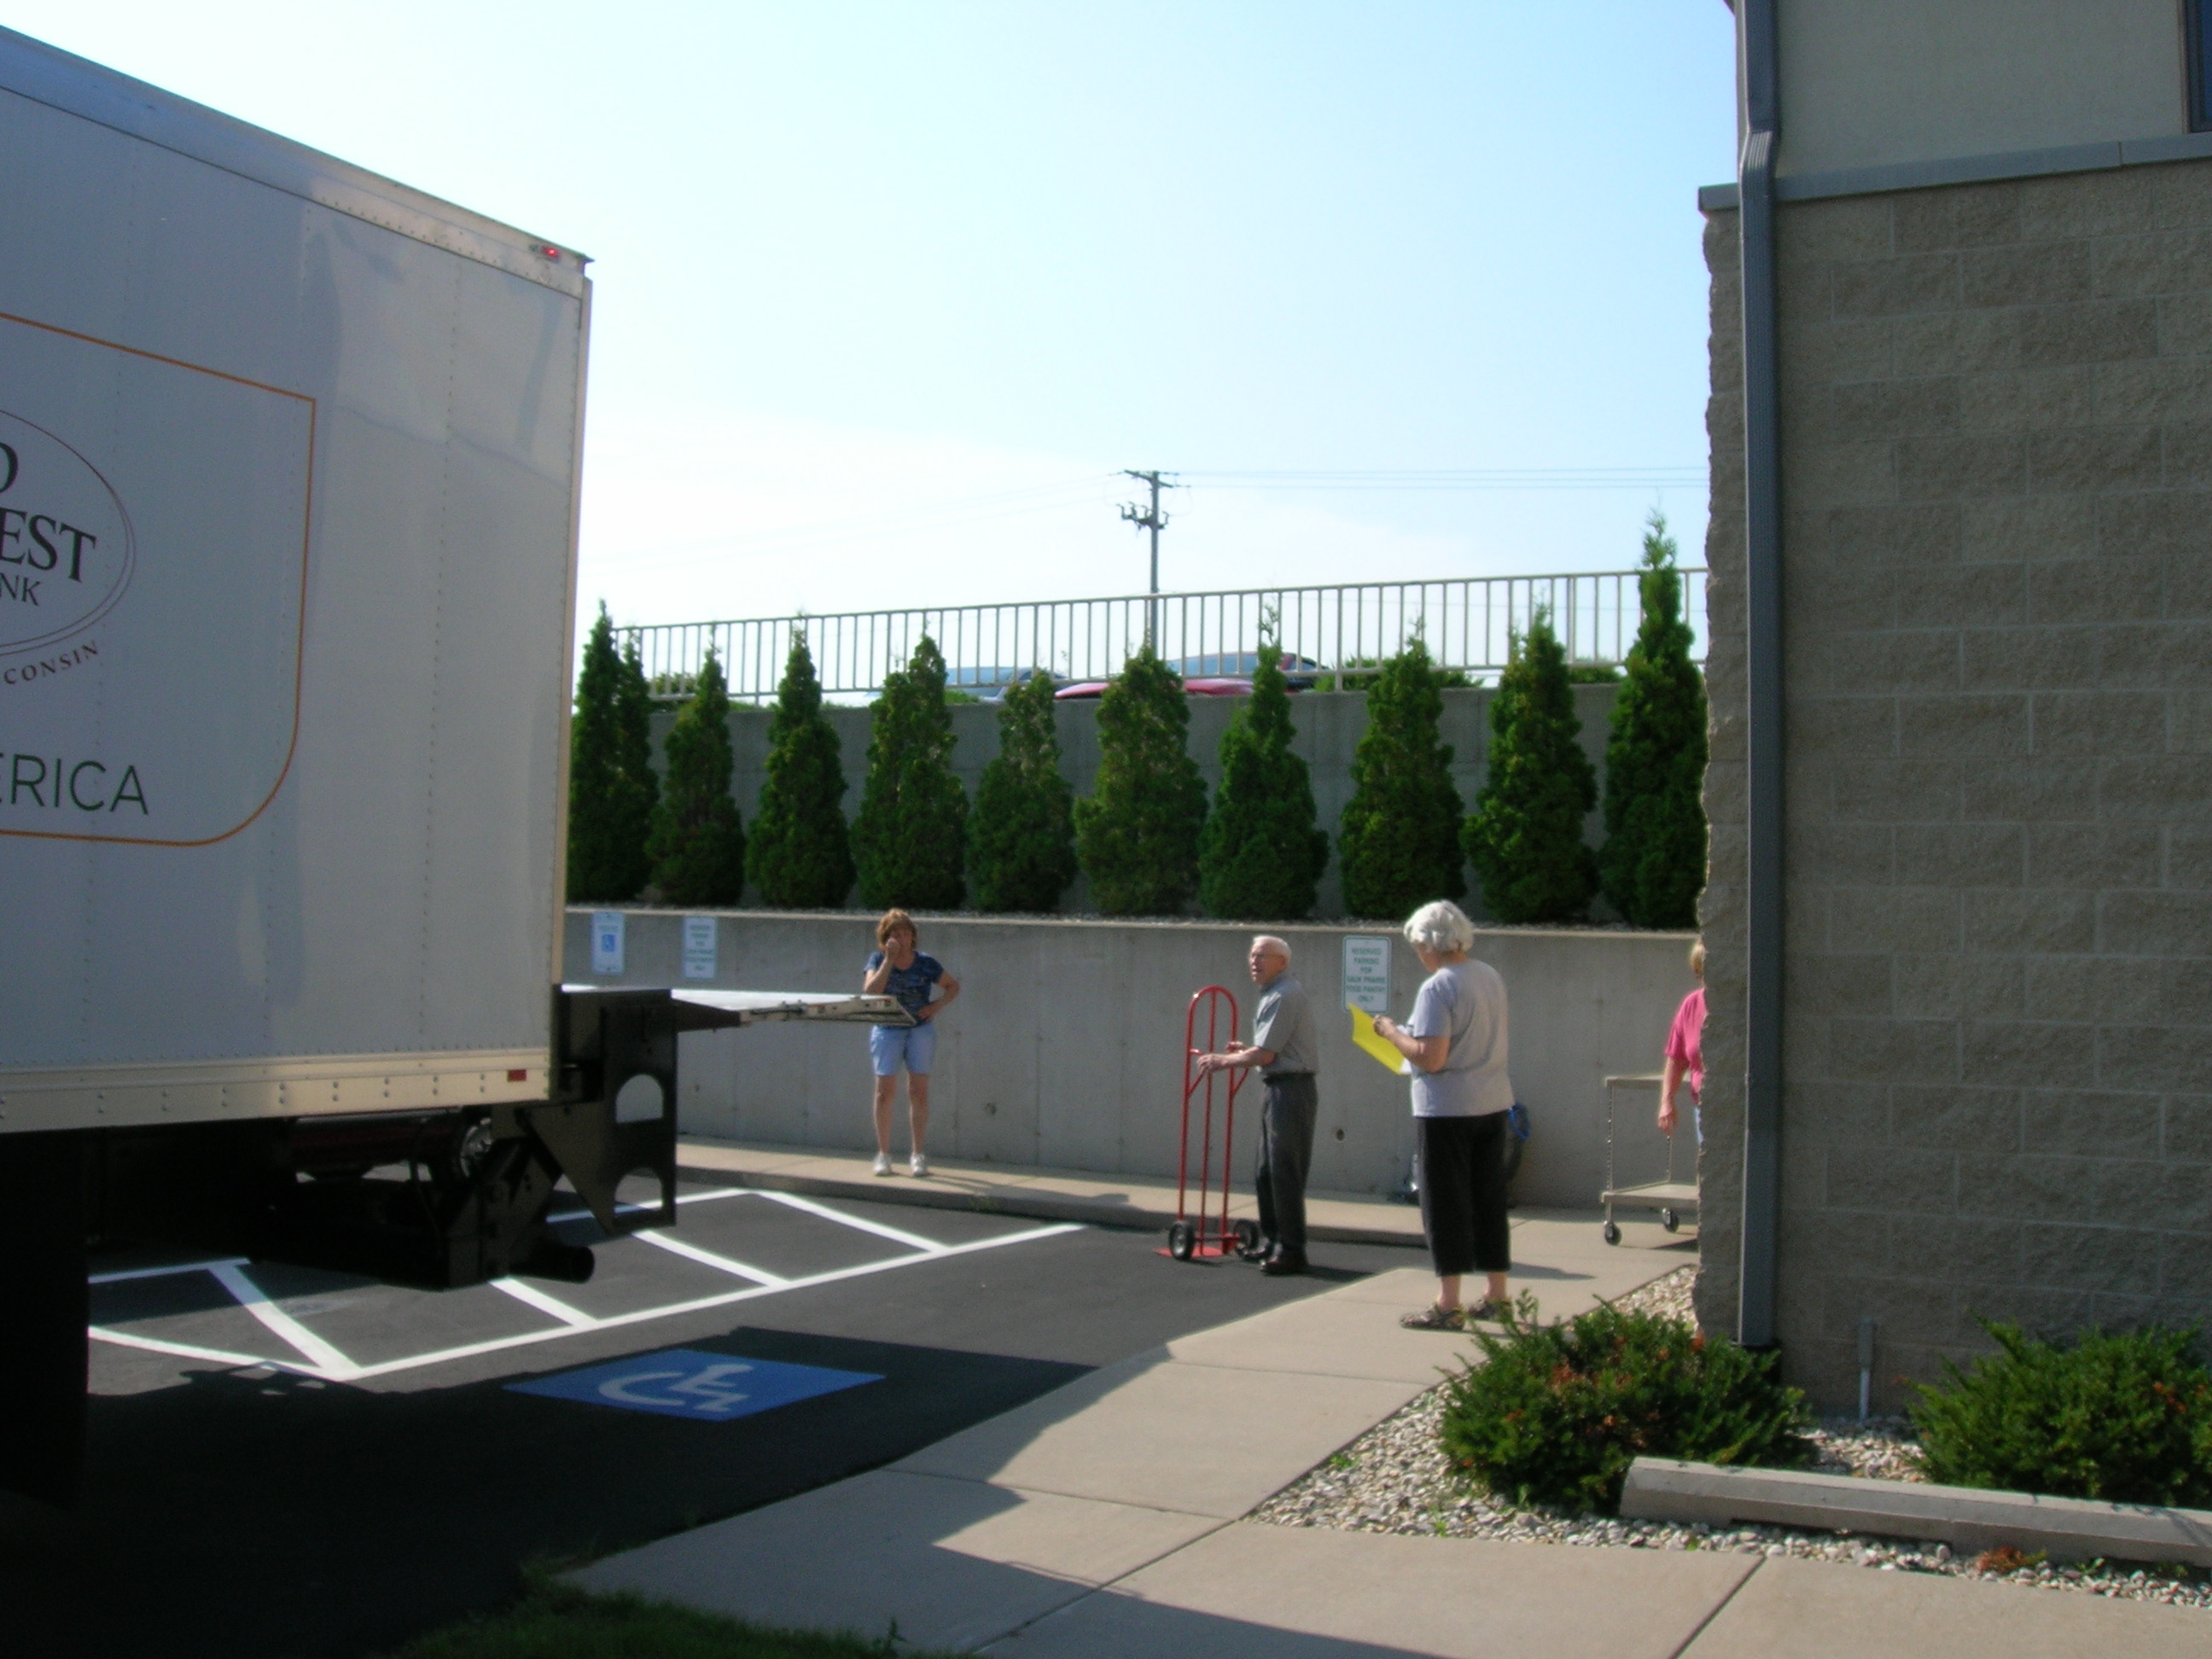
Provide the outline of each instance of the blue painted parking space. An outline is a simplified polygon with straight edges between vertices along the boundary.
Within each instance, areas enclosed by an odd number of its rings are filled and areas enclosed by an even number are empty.
[[[621,1360],[507,1385],[510,1391],[702,1421],[729,1421],[883,1379],[882,1375],[759,1359],[735,1359],[726,1354],[678,1348],[628,1357]]]

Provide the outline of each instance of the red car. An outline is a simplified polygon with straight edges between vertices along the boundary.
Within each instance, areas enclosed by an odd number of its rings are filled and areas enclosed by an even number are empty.
[[[1226,696],[1250,695],[1253,682],[1248,678],[1229,677],[1199,677],[1184,681],[1185,693],[1194,696]],[[1055,692],[1056,700],[1093,699],[1102,696],[1109,683],[1101,679],[1071,684]]]

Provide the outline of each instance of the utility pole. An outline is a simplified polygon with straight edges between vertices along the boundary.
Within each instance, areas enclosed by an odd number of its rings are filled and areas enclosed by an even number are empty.
[[[1160,507],[1161,490],[1180,486],[1163,481],[1165,476],[1161,471],[1122,470],[1124,474],[1150,486],[1150,507],[1142,509],[1134,502],[1121,507],[1121,518],[1150,532],[1150,577],[1148,592],[1156,597],[1159,592],[1159,532],[1170,521]],[[1154,645],[1157,620],[1157,601],[1147,605],[1146,644]]]

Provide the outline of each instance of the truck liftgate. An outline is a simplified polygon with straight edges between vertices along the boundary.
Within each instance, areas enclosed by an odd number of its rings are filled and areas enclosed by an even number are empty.
[[[581,1283],[594,1269],[592,1249],[562,1241],[546,1218],[563,1179],[609,1237],[674,1224],[679,1035],[771,1022],[911,1024],[892,997],[563,987],[554,994],[555,1086],[547,1100],[466,1108],[0,1136],[0,1194],[15,1235],[0,1298],[6,1363],[0,1366],[0,1486],[58,1504],[70,1501],[79,1477],[86,1426],[88,1250],[96,1247],[189,1249],[349,1272],[431,1289],[455,1288],[518,1274]],[[658,1197],[617,1200],[623,1182],[648,1181]]]

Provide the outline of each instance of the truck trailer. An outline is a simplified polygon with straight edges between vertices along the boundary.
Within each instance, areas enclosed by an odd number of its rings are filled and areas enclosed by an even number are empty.
[[[556,1183],[573,1188],[607,1235],[674,1222],[677,1033],[775,1018],[903,1020],[890,1000],[562,988],[559,955],[580,463],[592,293],[586,258],[15,33],[0,30],[0,213],[10,248],[0,268],[0,1186],[14,1243],[0,1287],[0,1484],[53,1500],[73,1492],[85,1429],[87,1250],[112,1244],[223,1251],[453,1287],[520,1273],[574,1280],[592,1264],[546,1222]],[[617,1206],[617,1184],[641,1176],[659,1199]]]

